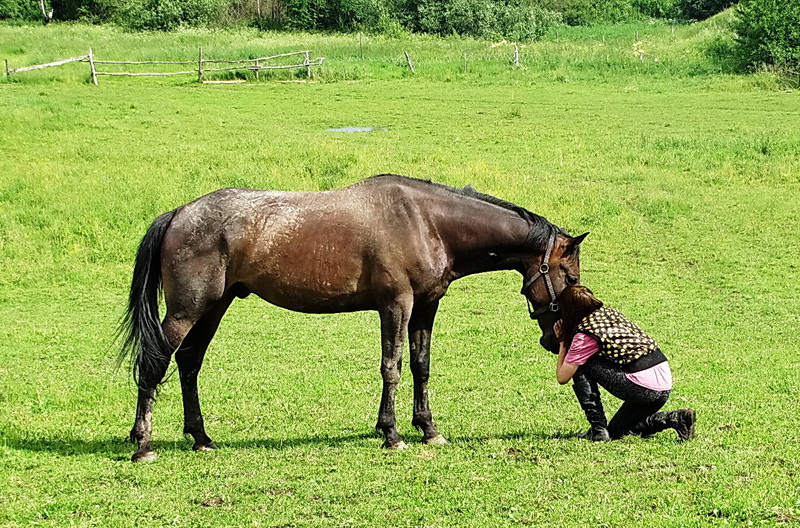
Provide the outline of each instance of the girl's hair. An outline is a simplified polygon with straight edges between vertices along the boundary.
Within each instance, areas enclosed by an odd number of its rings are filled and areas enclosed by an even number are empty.
[[[566,287],[558,297],[562,319],[562,335],[556,336],[568,346],[571,342],[581,321],[586,317],[603,306],[603,302],[596,298],[590,289],[581,285],[574,285]]]

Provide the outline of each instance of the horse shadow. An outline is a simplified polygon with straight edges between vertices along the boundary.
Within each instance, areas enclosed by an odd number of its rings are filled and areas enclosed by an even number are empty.
[[[17,431],[0,431],[0,444],[12,449],[31,452],[44,453],[68,457],[86,455],[91,455],[117,461],[129,461],[133,445],[127,438],[119,437],[89,439],[57,436],[53,434],[34,438]],[[373,430],[339,435],[322,434],[292,438],[279,438],[245,439],[219,443],[220,449],[261,449],[275,451],[287,451],[300,447],[312,446],[341,447],[359,443],[369,440],[381,440],[382,436]],[[451,437],[451,444],[467,446],[494,441],[546,441],[575,439],[575,432],[558,432],[554,434],[543,431],[534,432],[527,431],[495,435],[477,436],[479,435]],[[190,449],[191,443],[190,439],[182,440],[154,440],[154,447],[158,452],[183,451]],[[408,435],[407,439],[410,445],[417,444],[422,439],[414,435]]]
[[[16,450],[65,456],[93,455],[112,460],[122,460],[129,461],[135,445],[123,436],[117,437],[88,439],[50,435],[31,438],[30,436],[12,431],[0,432],[0,444]],[[279,451],[312,445],[332,447],[339,447],[371,439],[380,439],[379,435],[373,432],[363,432],[336,436],[326,435],[317,435],[294,438],[250,439],[218,443],[221,449],[262,449]],[[154,440],[154,447],[158,452],[177,451],[185,451],[191,449],[192,442],[189,438],[182,440]]]

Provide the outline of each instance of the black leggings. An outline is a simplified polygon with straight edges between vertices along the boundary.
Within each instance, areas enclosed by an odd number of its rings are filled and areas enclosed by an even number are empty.
[[[632,433],[643,420],[659,411],[667,403],[671,390],[659,391],[646,388],[636,384],[629,380],[619,366],[605,359],[593,356],[579,369],[585,376],[599,384],[610,393],[624,402],[609,423],[608,432],[613,440]]]

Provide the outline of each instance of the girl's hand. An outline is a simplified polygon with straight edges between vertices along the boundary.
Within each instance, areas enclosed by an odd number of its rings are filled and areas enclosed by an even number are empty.
[[[553,329],[556,337],[559,342],[563,342],[562,328],[563,330],[563,321],[560,319],[554,323]]]

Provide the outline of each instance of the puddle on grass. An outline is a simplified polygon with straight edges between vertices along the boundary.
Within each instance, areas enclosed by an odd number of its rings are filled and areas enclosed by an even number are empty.
[[[390,130],[385,128],[369,127],[346,127],[342,128],[330,128],[326,131],[337,132],[344,132],[348,133],[359,132],[375,132],[386,131]]]

